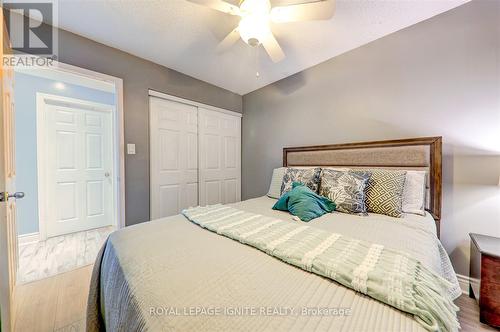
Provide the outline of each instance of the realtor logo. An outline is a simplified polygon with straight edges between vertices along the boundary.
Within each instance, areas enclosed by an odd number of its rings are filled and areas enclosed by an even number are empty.
[[[11,52],[4,50],[5,52],[13,53],[10,57],[22,58],[22,63],[17,62],[8,64],[3,60],[4,65],[42,66],[47,65],[46,61],[51,61],[57,58],[57,27],[56,21],[57,17],[55,10],[55,2],[50,0],[40,1],[29,1],[4,0],[2,6],[5,22],[11,45]]]

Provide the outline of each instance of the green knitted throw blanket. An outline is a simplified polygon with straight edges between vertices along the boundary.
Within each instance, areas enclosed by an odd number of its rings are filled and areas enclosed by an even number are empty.
[[[459,309],[448,296],[448,289],[452,287],[451,283],[427,269],[420,262],[404,253],[386,248],[381,245],[360,240],[297,223],[281,220],[243,211],[219,204],[211,206],[186,209],[182,213],[191,221],[209,230],[251,246],[297,267],[333,280],[343,285],[403,311],[414,315],[415,319],[429,331],[457,331],[459,327],[456,313]]]

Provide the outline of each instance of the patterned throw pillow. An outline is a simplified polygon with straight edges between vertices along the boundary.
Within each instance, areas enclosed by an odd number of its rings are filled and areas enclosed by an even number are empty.
[[[365,196],[365,191],[366,185],[370,177],[370,172],[343,171],[339,171],[327,169],[323,169],[321,173],[320,195],[328,198],[336,204],[337,208],[336,210],[345,213],[366,215]]]
[[[313,192],[318,193],[320,178],[321,168],[287,168],[284,173],[281,188],[281,195],[291,190],[293,182],[297,182],[302,183],[311,189]]]
[[[402,208],[403,192],[406,175],[406,171],[393,170],[373,169],[371,172],[371,176],[368,182],[366,190],[366,205],[368,212],[382,214],[394,217],[403,217]]]

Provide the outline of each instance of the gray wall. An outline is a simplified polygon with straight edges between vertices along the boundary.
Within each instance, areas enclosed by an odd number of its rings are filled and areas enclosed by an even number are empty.
[[[63,30],[59,30],[59,61],[110,75],[122,78],[124,85],[124,103],[125,143],[136,143],[136,155],[126,155],[125,163],[126,211],[126,224],[129,225],[149,220],[149,152],[148,89],[154,90],[215,106],[235,111],[242,112],[242,97],[229,91],[185,75],[175,71],[129,54]]]
[[[500,1],[477,0],[375,41],[249,94],[243,97],[242,154],[242,195],[245,199],[265,194],[268,188],[272,169],[281,165],[282,147],[289,146],[442,135],[444,140],[444,200],[441,238],[458,273],[468,275],[469,240],[467,232],[476,232],[500,236],[500,110]]]

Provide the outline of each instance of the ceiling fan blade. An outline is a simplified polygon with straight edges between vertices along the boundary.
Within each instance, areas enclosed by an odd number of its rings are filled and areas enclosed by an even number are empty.
[[[334,16],[335,8],[335,0],[319,0],[321,1],[285,6],[278,6],[271,9],[271,20],[276,23],[281,23],[314,20],[327,20]]]
[[[239,31],[238,27],[232,31],[220,42],[216,48],[216,53],[222,53],[226,51],[238,41],[240,37]]]
[[[225,1],[221,0],[186,0],[188,1],[197,4],[205,6],[231,15],[241,16],[241,13],[240,8]]]
[[[282,49],[273,34],[270,31],[264,35],[261,42],[264,48],[272,60],[272,61],[276,63],[279,62],[284,59],[285,55]]]

